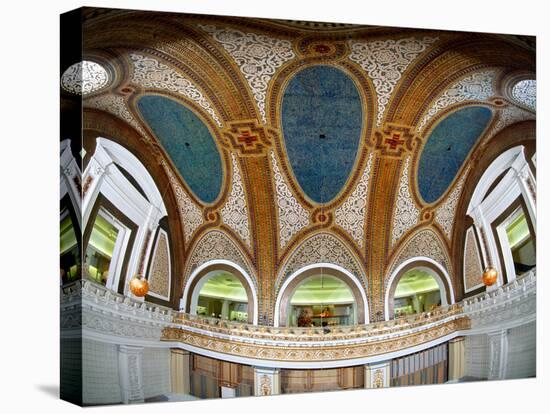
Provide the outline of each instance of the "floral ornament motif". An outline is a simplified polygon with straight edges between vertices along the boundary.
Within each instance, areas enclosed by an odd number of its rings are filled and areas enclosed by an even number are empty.
[[[391,275],[396,268],[402,263],[407,260],[414,257],[427,257],[432,259],[443,266],[444,268],[449,269],[449,260],[442,242],[432,229],[424,229],[415,233],[406,243],[399,253],[388,275]]]
[[[257,104],[263,122],[266,123],[265,100],[269,82],[279,67],[296,56],[292,49],[291,41],[272,38],[267,36],[253,33],[246,33],[230,28],[220,29],[210,25],[197,25],[202,29],[212,35],[214,39],[222,45],[235,61],[250,87]]]
[[[469,167],[468,167],[458,182],[453,190],[447,198],[435,212],[435,220],[442,228],[446,236],[450,239],[452,231],[456,209],[464,183],[469,171]]]
[[[153,255],[153,258],[148,279],[150,292],[155,293],[164,298],[169,299],[170,283],[170,269],[169,246],[167,236],[165,232],[161,230],[159,234]]]
[[[190,240],[192,235],[199,226],[203,223],[203,219],[201,209],[196,206],[191,199],[185,192],[172,172],[171,169],[165,160],[162,160],[162,164],[169,178],[169,180],[173,188],[174,194],[176,198],[182,222],[184,226],[183,230],[186,243]]]
[[[377,94],[378,111],[377,118],[377,126],[381,125],[384,113],[395,87],[406,69],[408,68],[412,61],[428,48],[432,44],[438,40],[438,38],[426,37],[422,39],[416,39],[411,37],[397,40],[379,40],[367,42],[362,42],[350,41],[351,54],[349,55],[349,59],[357,63],[367,72],[373,83]]]
[[[329,263],[338,265],[355,275],[362,280],[365,287],[367,286],[366,279],[360,270],[361,267],[347,247],[336,237],[328,233],[318,233],[303,242],[293,253],[283,268],[277,279],[276,285],[278,290],[287,277],[296,271],[308,265],[319,263]]]
[[[534,110],[536,109],[536,80],[522,80],[515,84],[512,89],[512,97],[518,102]]]
[[[64,72],[61,78],[61,87],[66,91],[75,94],[84,96],[97,91],[105,87],[109,81],[107,70],[102,66],[96,62],[84,60],[84,61],[73,64]]]
[[[243,268],[251,277],[255,285],[257,284],[243,255],[235,243],[225,234],[218,230],[211,230],[201,237],[194,249],[190,257],[185,274],[187,278],[193,269],[209,261],[223,259],[233,262]]]
[[[272,395],[271,380],[271,379],[268,375],[264,374],[261,378],[260,389],[261,387],[261,395]]]
[[[365,169],[354,191],[342,205],[335,210],[335,220],[337,224],[346,230],[361,247],[363,246],[364,228],[364,224],[368,192],[368,187],[373,158],[373,152],[369,156]]]
[[[102,110],[110,113],[125,121],[137,130],[148,142],[150,139],[143,129],[129,111],[123,97],[118,95],[108,94],[90,98],[84,101],[84,106]]]
[[[309,214],[299,203],[293,196],[284,179],[280,171],[274,152],[271,150],[271,157],[273,173],[275,180],[275,187],[277,199],[279,228],[279,244],[282,249],[294,235],[309,224]]]
[[[534,114],[526,110],[519,108],[514,105],[510,105],[506,107],[501,109],[500,108],[498,119],[493,126],[489,132],[485,135],[487,140],[491,138],[503,129],[512,124],[523,121],[528,120],[532,120],[536,118]]]
[[[246,243],[250,248],[250,235],[246,201],[245,196],[244,189],[237,161],[235,154],[231,153],[233,171],[231,192],[224,207],[221,210],[221,214],[223,222],[236,231],[239,235]]]
[[[129,55],[134,65],[133,70],[133,82],[145,88],[163,89],[180,94],[195,102],[208,113],[219,127],[223,127],[222,123],[213,108],[211,104],[192,82],[184,77],[180,74],[166,65],[153,58],[133,53]]]
[[[475,237],[474,230],[474,226],[467,229],[464,251],[464,265],[463,272],[465,292],[466,292],[482,285],[481,278],[483,271],[483,267],[481,257]]]
[[[410,194],[409,183],[409,168],[411,156],[408,156],[405,162],[399,185],[397,199],[394,214],[392,233],[392,245],[395,245],[396,243],[405,232],[414,226],[419,222],[419,210],[416,206]]]
[[[464,78],[445,91],[434,103],[422,119],[417,129],[421,131],[429,121],[439,112],[450,105],[468,100],[484,100],[494,95],[494,90],[493,85],[495,76],[495,72],[491,70],[489,71],[478,72]]]

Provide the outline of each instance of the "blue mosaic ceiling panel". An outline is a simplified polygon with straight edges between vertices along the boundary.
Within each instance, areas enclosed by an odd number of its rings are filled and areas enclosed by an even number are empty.
[[[428,138],[420,158],[418,169],[418,185],[420,193],[425,202],[432,203],[439,199],[446,191],[464,162],[467,156],[490,121],[492,116],[491,110],[485,107],[475,106],[459,110],[445,117],[433,130]]]
[[[138,107],[144,119],[148,124],[179,171],[186,183],[198,198],[205,203],[211,203],[216,200],[220,192],[223,179],[223,173],[220,155],[213,138],[205,124],[189,109],[173,100],[165,97],[154,95],[148,95],[139,99]]]
[[[321,65],[307,68],[296,74],[287,85],[282,102],[282,127],[287,154],[294,174],[303,191],[309,198],[318,203],[327,203],[339,193],[349,177],[357,156],[362,127],[362,102],[358,91],[354,83],[342,70],[329,66]]]

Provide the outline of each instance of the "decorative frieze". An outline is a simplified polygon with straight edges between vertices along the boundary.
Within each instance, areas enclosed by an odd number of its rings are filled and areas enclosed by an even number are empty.
[[[105,94],[96,97],[92,97],[83,101],[84,106],[101,110],[109,113],[125,121],[138,131],[145,140],[150,140],[149,136],[148,136],[132,114],[128,110],[125,100],[122,96],[111,94]]]
[[[295,54],[290,41],[278,39],[254,33],[247,33],[231,28],[218,28],[212,25],[197,25],[202,29],[210,34],[229,54],[234,60],[250,87],[258,108],[262,121],[267,123],[265,106],[266,94],[269,83],[276,72],[283,64],[295,58]]]
[[[406,243],[397,256],[393,263],[392,269],[388,274],[392,274],[394,269],[400,264],[412,257],[428,257],[440,264],[448,270],[450,269],[450,262],[446,250],[443,246],[443,241],[437,236],[433,230],[429,229],[422,229],[414,234]]]
[[[183,223],[183,232],[186,243],[189,242],[196,229],[203,223],[203,218],[201,209],[197,206],[193,202],[183,189],[176,178],[167,162],[163,159],[161,163],[167,174],[175,196],[179,210],[182,223]]]
[[[347,270],[363,281],[364,286],[368,286],[359,263],[354,257],[347,247],[336,237],[328,233],[318,233],[302,242],[298,248],[293,253],[280,271],[276,284],[277,289],[281,286],[285,278],[300,269],[308,265],[319,263],[329,263],[338,265]]]
[[[277,160],[273,151],[271,151],[271,158],[277,204],[278,210],[279,236],[279,245],[282,250],[292,238],[292,237],[309,224],[309,214],[300,204],[292,194],[280,171]]]
[[[409,180],[409,173],[411,156],[408,156],[404,164],[397,193],[397,198],[394,213],[392,231],[392,245],[395,245],[398,240],[411,228],[418,224],[419,220],[420,211],[415,204],[410,193]]]
[[[243,254],[232,240],[225,234],[218,230],[211,230],[203,235],[198,242],[190,255],[185,274],[187,278],[193,269],[209,261],[222,259],[230,261],[240,266],[254,279],[252,274]]]
[[[383,40],[376,40],[367,42],[355,41],[350,41],[350,46],[351,52],[348,59],[359,64],[367,73],[372,80],[377,96],[377,126],[381,126],[386,107],[390,100],[395,87],[405,71],[416,58],[430,46],[438,40],[438,38],[430,37],[425,37],[421,39],[417,39],[411,37],[395,40],[391,39]]]
[[[435,211],[435,220],[441,227],[445,235],[450,239],[452,235],[452,231],[455,217],[456,209],[462,190],[466,178],[469,172],[469,168],[467,168],[454,188],[447,198]]]
[[[462,79],[443,92],[441,96],[437,98],[426,114],[424,116],[417,128],[420,132],[434,116],[442,110],[454,104],[469,100],[485,100],[494,95],[494,84],[495,71],[490,70],[488,71],[476,72]]]
[[[132,81],[144,88],[167,90],[181,95],[191,100],[201,107],[213,120],[220,129],[223,125],[211,104],[201,91],[189,80],[173,69],[154,58],[138,54],[132,53],[129,56],[133,63],[133,74]]]
[[[336,223],[348,232],[357,243],[359,247],[363,247],[364,239],[364,226],[370,176],[374,154],[370,153],[368,160],[362,175],[355,189],[343,204],[335,210],[335,219]]]
[[[514,105],[509,105],[499,110],[497,120],[491,128],[487,134],[485,134],[487,140],[489,139],[505,128],[515,123],[527,120],[533,120],[537,117],[532,113],[526,110],[520,108]]]
[[[222,221],[234,230],[249,247],[251,246],[248,215],[248,211],[245,192],[237,159],[234,153],[231,153],[233,174],[232,175],[232,181],[231,192],[229,195],[224,207],[221,210]]]

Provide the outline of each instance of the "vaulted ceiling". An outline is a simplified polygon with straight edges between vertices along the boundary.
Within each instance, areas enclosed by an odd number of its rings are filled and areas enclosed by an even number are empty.
[[[180,216],[186,265],[198,263],[213,251],[205,247],[209,242],[226,243],[224,254],[233,254],[253,275],[262,298],[262,313],[269,315],[273,306],[276,281],[284,277],[284,271],[299,254],[352,263],[366,279],[373,313],[381,310],[388,276],[396,261],[410,253],[411,239],[418,253],[446,260],[451,274],[451,244],[456,207],[476,153],[481,153],[495,135],[511,124],[534,120],[535,50],[530,38],[498,35],[210,16],[95,9],[84,9],[84,59],[104,66],[109,79],[84,96],[85,118],[94,119],[92,127],[99,132],[110,119],[118,119],[133,129],[169,179]],[[320,234],[333,244],[330,250],[314,242]],[[64,95],[69,100],[75,93],[65,82]],[[310,239],[310,251],[299,253]]]

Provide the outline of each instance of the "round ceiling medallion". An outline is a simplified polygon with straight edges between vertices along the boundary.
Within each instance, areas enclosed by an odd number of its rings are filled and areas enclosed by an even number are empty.
[[[84,60],[84,61],[73,64],[64,72],[61,78],[61,87],[67,92],[79,95],[86,95],[97,91],[105,87],[109,82],[108,72],[103,66],[96,62]]]
[[[532,109],[536,109],[536,80],[530,79],[526,79],[518,82],[512,87],[512,95],[513,99],[519,103]]]

